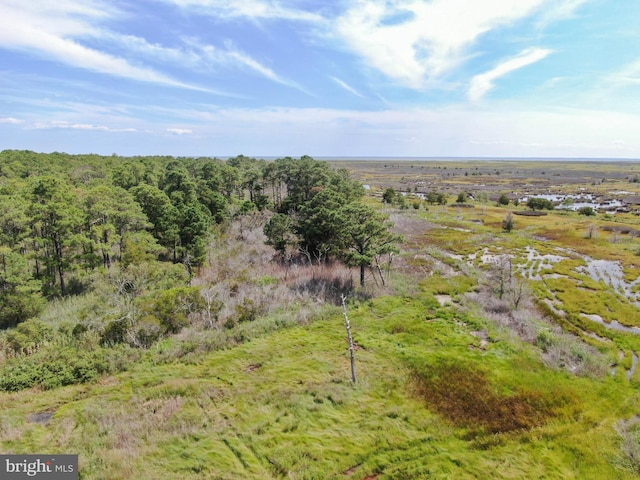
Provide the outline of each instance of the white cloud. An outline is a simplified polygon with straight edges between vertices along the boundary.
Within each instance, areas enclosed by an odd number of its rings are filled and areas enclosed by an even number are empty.
[[[573,17],[575,12],[578,8],[593,0],[565,0],[556,2],[550,3],[542,14],[538,23],[538,28],[543,28],[550,24],[560,20],[562,20]]]
[[[102,32],[101,38],[109,41],[124,49],[128,52],[143,56],[150,59],[193,67],[198,66],[202,61],[202,55],[189,45],[185,48],[176,48],[168,47],[155,43],[150,43],[146,39],[132,35],[123,35],[113,32]]]
[[[119,35],[111,32],[103,37],[125,48],[130,52],[134,52],[149,58],[183,66],[196,71],[213,71],[221,67],[247,69],[274,82],[304,91],[297,83],[283,77],[270,68],[234,46],[231,41],[224,42],[224,49],[211,45],[204,45],[191,38],[184,38],[182,48],[167,47],[149,42],[145,38],[129,35]],[[226,92],[215,91],[218,95],[231,96],[237,96]]]
[[[192,110],[151,109],[150,114],[160,117],[178,117],[184,119],[182,129],[197,129],[198,135],[191,148],[217,155],[244,153],[251,155],[300,155],[306,153],[316,156],[444,156],[543,157],[640,157],[640,115],[599,110],[565,109],[537,109],[504,105],[490,109],[478,107],[450,107],[446,108],[372,111],[340,110],[321,108],[215,108]],[[147,130],[158,131],[158,125],[149,124]]]
[[[607,79],[607,83],[613,86],[635,85],[640,83],[640,60],[638,60],[625,65],[624,67],[610,75]]]
[[[488,1],[450,0],[434,0],[427,2],[420,0],[354,0],[348,10],[336,21],[333,33],[353,51],[364,59],[369,66],[411,88],[421,89],[453,70],[468,58],[470,49],[482,35],[499,27],[508,26],[531,16],[543,14],[543,8],[551,8],[545,17],[548,22],[566,17],[587,0],[496,0]]]
[[[56,150],[95,151],[102,140],[106,155],[113,151],[113,135],[126,135],[126,154],[218,155],[222,156],[242,153],[253,156],[269,155],[356,156],[377,156],[542,157],[615,157],[640,158],[640,115],[601,110],[519,107],[512,104],[493,104],[491,108],[480,105],[436,108],[390,109],[379,111],[340,110],[324,108],[223,108],[203,105],[196,109],[155,106],[145,107],[146,119],[107,112],[98,115],[91,106],[74,108],[74,113],[60,113],[48,118],[46,110],[25,118],[24,131],[30,131],[28,142],[21,144],[12,139],[11,148],[29,148],[30,142],[37,141],[43,149]],[[161,120],[180,117],[179,123]],[[84,112],[94,112],[89,119]]]
[[[221,18],[230,19],[241,17],[257,20],[264,19],[277,19],[312,22],[322,22],[324,19],[321,15],[306,11],[292,8],[283,7],[280,3],[275,1],[255,0],[160,0],[166,3],[170,3],[182,8],[189,9],[196,9],[200,12]]]
[[[363,98],[367,98],[359,92],[348,84],[342,80],[338,78],[333,76],[329,76],[330,80],[331,79],[344,89],[350,93],[358,97]]]
[[[167,128],[166,131],[173,134],[178,135],[189,135],[193,133],[194,132],[190,129],[176,128]]]
[[[78,39],[89,36],[100,36],[102,31],[100,22],[108,16],[107,12],[114,12],[112,6],[99,0],[91,0],[81,3],[69,0],[28,2],[12,0],[4,0],[0,5],[0,47],[17,50],[33,52],[48,59],[57,61],[75,67],[144,82],[148,82],[183,88],[202,90],[206,89],[183,83],[152,69],[131,64],[125,59],[84,46]]]
[[[224,63],[231,63],[241,67],[245,67],[274,82],[287,86],[292,87],[307,93],[302,87],[295,82],[278,75],[275,71],[261,63],[245,53],[235,48],[231,42],[226,42],[226,51],[213,50],[213,47],[206,47],[205,51],[213,53],[207,57],[216,58]]]
[[[523,51],[515,57],[501,63],[490,71],[477,75],[472,78],[468,92],[468,98],[472,101],[478,101],[491,90],[495,87],[495,81],[511,72],[546,58],[553,50],[538,48],[531,48]]]
[[[101,124],[78,123],[61,120],[54,120],[50,121],[37,121],[30,124],[26,125],[28,129],[45,130],[56,129],[73,130],[92,131],[115,132],[135,132],[138,130],[134,128],[128,128],[112,127]]]
[[[20,124],[25,122],[22,120],[11,117],[0,117],[0,125],[1,123],[10,124]]]

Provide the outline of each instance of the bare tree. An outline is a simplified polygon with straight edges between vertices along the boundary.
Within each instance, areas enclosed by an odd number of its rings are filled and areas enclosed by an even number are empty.
[[[495,260],[490,268],[488,276],[488,281],[489,287],[500,300],[507,300],[511,305],[514,310],[518,309],[526,298],[528,298],[530,293],[526,279],[516,272],[511,256],[507,255],[500,255]]]
[[[223,302],[218,299],[217,295],[211,287],[207,289],[202,289],[201,294],[205,301],[206,305],[206,320],[207,328],[212,329],[214,326],[214,319],[217,324],[218,316],[224,305]]]
[[[342,293],[341,297],[343,309],[343,313],[345,321],[345,325],[348,339],[350,355],[352,382],[355,383],[357,382],[356,372],[355,368],[354,343],[352,338],[350,324],[347,313],[346,300],[346,296]]]

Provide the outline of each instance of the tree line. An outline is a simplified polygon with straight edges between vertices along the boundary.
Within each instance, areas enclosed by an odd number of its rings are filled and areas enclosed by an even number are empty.
[[[363,285],[365,269],[394,251],[399,237],[391,234],[388,218],[361,202],[363,188],[344,170],[334,170],[330,165],[307,156],[266,161],[241,155],[230,159],[173,157],[167,156],[133,157],[64,154],[56,152],[45,154],[28,151],[4,150],[0,155],[0,328],[12,327],[38,314],[48,299],[82,293],[90,289],[95,275],[108,276],[124,303],[140,295],[146,281],[175,278],[175,283],[163,284],[166,288],[185,287],[183,278],[191,278],[206,261],[210,238],[215,229],[224,229],[231,219],[257,211],[273,212],[265,227],[268,240],[282,260],[294,250],[313,262],[337,258],[360,268]]]

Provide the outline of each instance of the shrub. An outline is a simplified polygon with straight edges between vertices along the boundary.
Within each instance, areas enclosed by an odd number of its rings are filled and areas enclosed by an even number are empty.
[[[394,188],[390,187],[384,190],[382,198],[384,203],[388,204],[392,204],[396,201],[397,195],[397,194]]]
[[[505,194],[504,193],[499,197],[498,202],[499,205],[507,206],[510,202],[510,201],[509,197]]]
[[[145,348],[151,347],[161,336],[163,331],[156,318],[147,316],[142,319],[138,324],[138,326],[134,336],[134,346]]]
[[[512,231],[515,225],[514,217],[512,212],[509,212],[505,217],[502,222],[502,227],[504,231],[508,233]]]
[[[36,319],[32,319],[20,324],[15,328],[7,333],[7,345],[13,354],[31,354],[36,352],[45,341],[51,339],[52,331],[51,327]]]
[[[245,298],[242,303],[236,305],[235,309],[237,316],[238,323],[254,321],[258,317],[260,310],[253,300]]]
[[[129,325],[128,319],[124,318],[123,319],[115,320],[108,323],[101,335],[100,344],[103,345],[113,345],[125,342]]]
[[[89,382],[106,373],[111,373],[125,368],[129,361],[121,349],[101,348],[91,351],[79,350],[71,348],[65,348],[54,351],[43,351],[26,359],[15,360],[7,363],[0,374],[0,391],[17,391],[35,386],[39,386],[45,389],[51,389],[67,385]]]
[[[586,216],[595,216],[596,214],[595,210],[591,207],[589,206],[585,206],[578,209],[578,214]]]
[[[155,317],[164,333],[177,333],[189,323],[188,314],[204,310],[205,306],[205,301],[200,293],[200,289],[196,287],[177,287],[159,293],[153,302],[145,306],[145,313],[151,317]]]
[[[533,210],[544,210],[542,209],[550,210],[554,210],[554,204],[550,200],[542,198],[538,198],[534,197],[529,199],[526,205]]]

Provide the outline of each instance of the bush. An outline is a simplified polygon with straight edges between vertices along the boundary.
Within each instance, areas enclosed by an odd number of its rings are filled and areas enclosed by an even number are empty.
[[[237,304],[235,308],[237,316],[237,319],[239,323],[255,321],[258,316],[261,313],[259,308],[252,299],[245,298],[241,304]]]
[[[129,323],[127,319],[123,318],[118,320],[111,321],[105,328],[101,336],[100,343],[102,345],[113,345],[125,342],[128,330]]]
[[[578,209],[578,214],[586,216],[595,216],[596,214],[595,210],[591,207],[589,206],[585,206]]]
[[[36,352],[45,341],[50,340],[53,332],[51,327],[36,319],[32,319],[20,324],[14,329],[8,332],[6,338],[8,347],[13,354],[31,354]]]
[[[513,213],[509,212],[505,217],[502,222],[502,228],[508,233],[512,231],[515,225],[515,221],[514,218]]]
[[[135,333],[134,346],[145,348],[150,348],[155,342],[159,340],[163,332],[162,328],[155,317],[144,317],[139,323],[137,330]]]
[[[121,349],[105,349],[101,348],[91,351],[78,350],[71,348],[65,348],[55,351],[43,351],[30,357],[12,361],[7,363],[0,374],[0,391],[18,391],[35,386],[39,386],[45,389],[51,389],[67,385],[89,382],[104,374],[124,369],[128,363]]]
[[[205,301],[200,293],[200,289],[196,287],[177,287],[159,293],[156,298],[151,304],[147,304],[144,309],[146,314],[150,317],[155,317],[158,321],[163,333],[177,333],[189,323],[188,314],[204,310],[205,306]]]
[[[541,210],[545,209],[548,210],[552,210],[555,208],[553,202],[547,199],[541,198],[534,198],[536,197],[528,199],[527,206],[533,210]]]
[[[383,203],[389,204],[393,204],[396,200],[397,196],[397,194],[394,188],[388,187],[383,193]]]

